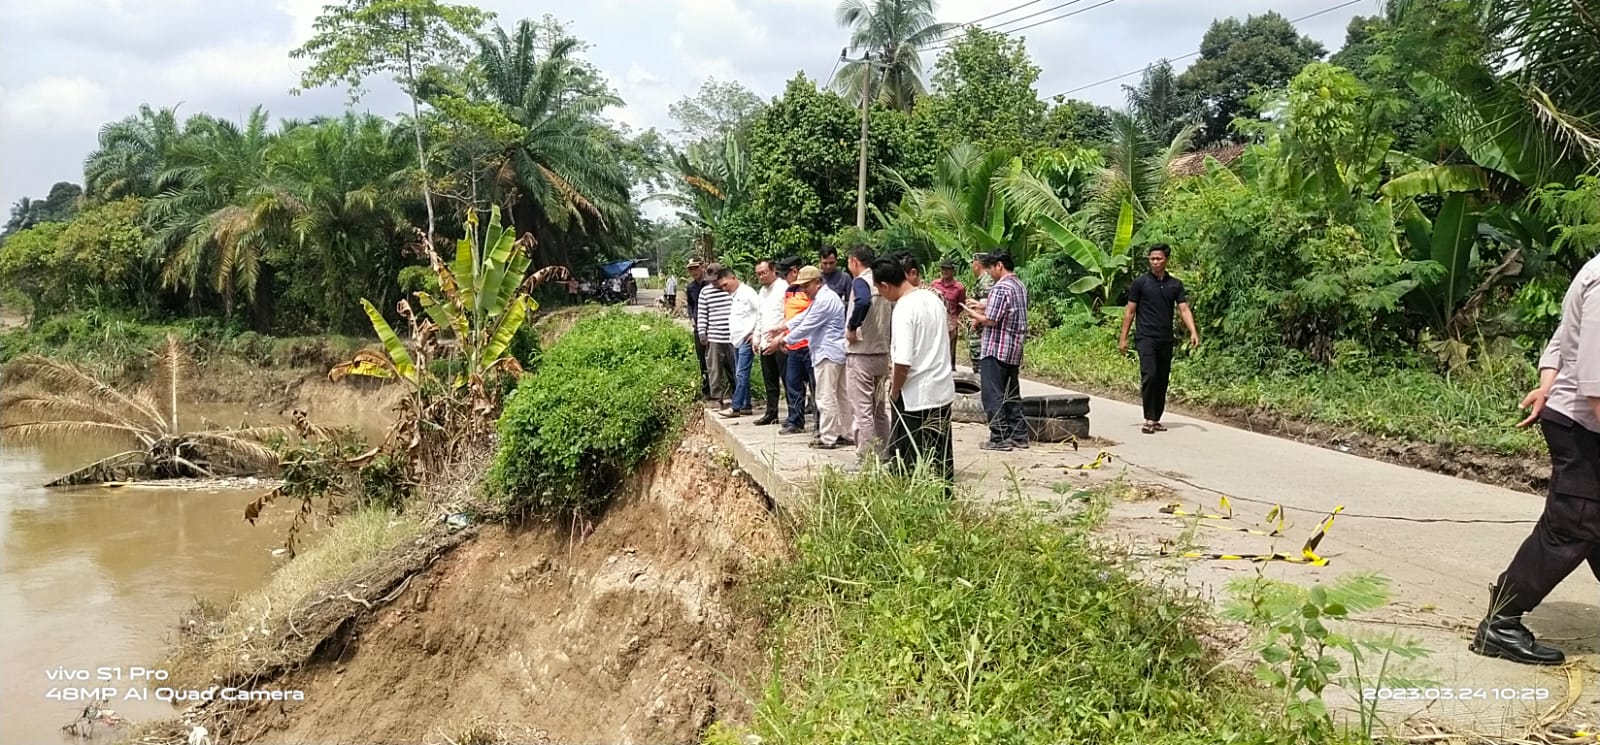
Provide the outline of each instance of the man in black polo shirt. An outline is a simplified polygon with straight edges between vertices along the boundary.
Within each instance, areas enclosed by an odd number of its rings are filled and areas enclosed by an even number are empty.
[[[1119,350],[1126,354],[1130,324],[1137,320],[1135,343],[1140,362],[1141,394],[1145,421],[1141,431],[1147,434],[1167,429],[1160,423],[1164,410],[1175,343],[1173,318],[1175,309],[1179,312],[1189,332],[1191,346],[1198,346],[1200,342],[1183,283],[1165,271],[1171,249],[1165,244],[1155,244],[1147,252],[1150,271],[1136,278],[1128,290],[1127,303],[1119,339]]]

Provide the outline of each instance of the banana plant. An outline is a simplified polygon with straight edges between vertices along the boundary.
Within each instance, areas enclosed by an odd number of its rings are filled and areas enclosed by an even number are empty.
[[[1459,192],[1446,195],[1436,218],[1430,221],[1412,200],[1403,205],[1400,215],[1404,236],[1410,247],[1411,258],[1435,263],[1439,269],[1435,279],[1419,284],[1411,295],[1411,301],[1429,320],[1436,331],[1447,332],[1457,311],[1472,289],[1473,281],[1471,270],[1478,234],[1480,215],[1471,205],[1468,194]]]
[[[476,212],[467,214],[468,234],[458,242],[454,259],[448,266],[429,245],[425,249],[442,295],[438,298],[422,290],[415,294],[428,320],[420,324],[408,300],[400,300],[396,312],[412,324],[412,344],[406,344],[368,300],[361,301],[383,346],[383,352],[365,351],[333,369],[330,374],[335,380],[350,375],[402,380],[417,388],[430,382],[427,362],[442,345],[461,358],[460,372],[449,382],[452,389],[470,387],[476,400],[484,395],[486,378],[493,373],[521,374],[520,362],[506,352],[520,327],[538,306],[528,293],[532,286],[560,272],[560,267],[547,267],[527,277],[531,234],[517,240],[512,229],[502,226],[499,208],[493,207],[481,251],[475,240],[479,222]],[[474,408],[490,402],[474,400]],[[441,334],[448,344],[437,344]]]
[[[1132,265],[1131,249],[1134,230],[1134,209],[1131,201],[1123,200],[1112,244],[1108,249],[1103,249],[1092,241],[1083,237],[1078,231],[1047,215],[1037,215],[1035,220],[1041,231],[1073,260],[1087,272],[1068,286],[1069,293],[1090,295],[1092,310],[1098,314],[1104,305],[1111,302],[1113,292]]]

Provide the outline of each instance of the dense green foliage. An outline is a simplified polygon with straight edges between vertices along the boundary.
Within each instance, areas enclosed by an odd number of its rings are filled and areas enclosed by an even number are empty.
[[[1252,719],[1252,701],[1204,649],[1196,634],[1203,615],[1197,602],[1152,590],[1103,557],[1087,531],[1098,509],[1063,521],[1033,513],[1020,503],[976,507],[950,501],[934,480],[906,481],[876,472],[853,478],[826,475],[795,541],[796,552],[755,588],[774,623],[777,647],[785,651],[753,719],[754,732],[770,742],[970,743],[975,742],[1219,743],[1266,742],[1273,723]]]
[[[510,398],[499,421],[500,444],[488,482],[490,490],[517,508],[544,515],[598,512],[635,468],[673,442],[697,396],[699,385],[692,338],[688,332],[667,319],[613,311],[584,318],[543,351],[537,372],[524,378]]]

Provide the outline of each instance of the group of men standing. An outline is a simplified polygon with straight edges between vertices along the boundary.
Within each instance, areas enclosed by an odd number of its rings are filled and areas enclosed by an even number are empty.
[[[1006,254],[981,255],[973,260],[976,298],[969,298],[952,261],[941,264],[940,278],[924,286],[919,262],[908,254],[879,258],[870,247],[854,246],[841,269],[836,249],[823,249],[817,266],[803,264],[798,258],[764,259],[754,266],[758,289],[745,284],[726,266],[691,261],[685,301],[696,339],[704,399],[718,403],[718,416],[735,418],[754,415],[751,372],[758,358],[767,404],[756,425],[778,425],[780,388],[788,405],[780,435],[814,434],[812,448],[855,447],[859,465],[875,457],[907,469],[923,458],[948,482],[954,478],[950,409],[955,399],[955,351],[963,327],[972,328],[991,434],[984,449],[1003,450],[1028,446],[1028,430],[1021,414],[1019,380],[1023,342],[1027,327],[1027,290],[1014,274],[1014,261]]]

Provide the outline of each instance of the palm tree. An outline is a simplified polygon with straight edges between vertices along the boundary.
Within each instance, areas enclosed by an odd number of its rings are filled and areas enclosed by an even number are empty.
[[[719,147],[704,141],[692,143],[685,153],[673,153],[674,166],[683,185],[683,192],[660,192],[648,199],[667,202],[679,208],[679,218],[697,230],[704,258],[715,259],[711,240],[721,231],[725,218],[748,200],[750,193],[750,175],[748,157],[738,133],[731,131],[725,134]]]
[[[47,487],[120,480],[224,476],[258,474],[276,467],[278,458],[262,441],[292,432],[287,426],[185,430],[179,418],[178,403],[189,362],[179,341],[170,335],[157,353],[159,370],[154,387],[127,393],[74,365],[36,355],[21,356],[6,367],[7,391],[0,399],[0,408],[9,416],[28,416],[27,421],[0,423],[0,434],[23,442],[88,435],[104,437],[125,443],[128,448],[55,480]]]
[[[842,0],[837,10],[837,18],[840,25],[851,30],[850,49],[856,53],[867,52],[871,54],[870,62],[850,61],[839,72],[836,87],[858,102],[870,88],[876,99],[897,110],[910,111],[916,97],[925,93],[919,49],[942,39],[958,25],[936,21],[936,0]]]
[[[891,171],[891,176],[906,195],[894,210],[892,220],[912,235],[931,243],[944,258],[969,260],[974,252],[1008,251],[1020,265],[1026,262],[1031,252],[1031,230],[999,185],[1022,171],[1021,159],[1002,149],[985,152],[969,143],[962,143],[952,148],[937,164],[932,186],[925,188],[913,188],[902,175]]]
[[[246,207],[262,224],[256,226],[262,234],[287,237],[280,245],[292,252],[290,256],[269,255],[265,271],[271,271],[274,264],[290,265],[313,276],[296,284],[322,288],[321,302],[307,303],[319,309],[330,328],[358,330],[365,321],[357,302],[362,296],[374,299],[380,307],[390,307],[395,295],[395,278],[403,262],[400,247],[407,239],[404,230],[410,225],[404,207],[420,203],[422,196],[410,174],[412,154],[392,126],[378,116],[347,113],[342,117],[294,127],[280,136],[268,153],[266,182],[248,193]]]
[[[42,200],[35,200],[25,196],[18,199],[11,207],[9,219],[4,226],[3,233],[8,234],[31,228],[37,223],[39,214],[43,205]]]
[[[574,76],[583,77],[573,57],[579,42],[566,35],[554,41],[541,59],[537,52],[538,25],[523,19],[512,37],[497,28],[493,37],[480,38],[478,64],[483,72],[483,96],[499,105],[508,119],[523,128],[521,139],[511,145],[496,180],[520,230],[531,232],[538,238],[541,264],[567,264],[568,234],[627,235],[633,229],[634,213],[628,179],[618,159],[597,135],[598,117],[606,108],[623,103],[609,92],[575,85]]]
[[[1157,140],[1148,134],[1138,116],[1128,112],[1113,112],[1109,143],[1106,149],[1106,163],[1097,176],[1086,208],[1092,216],[1091,224],[1096,238],[1109,245],[1117,232],[1125,203],[1131,205],[1135,218],[1142,221],[1156,209],[1169,176],[1169,167],[1172,161],[1187,150],[1198,128],[1196,124],[1187,125],[1169,140]]]
[[[1194,122],[1196,109],[1193,97],[1180,90],[1171,62],[1164,59],[1145,70],[1138,86],[1123,86],[1130,110],[1152,139],[1158,142],[1171,142],[1186,125]]]
[[[151,109],[148,105],[141,105],[138,113],[104,125],[99,132],[99,147],[86,158],[84,165],[86,194],[93,198],[110,201],[129,196],[147,197],[154,195],[156,182],[164,167],[168,150],[181,134],[174,108]]]
[[[231,316],[236,295],[254,304],[264,253],[277,237],[262,229],[273,223],[247,206],[247,196],[266,181],[268,150],[276,136],[268,131],[267,114],[260,106],[254,108],[243,127],[205,115],[192,118],[183,136],[169,149],[168,165],[157,178],[158,195],[148,204],[157,247],[164,259],[163,279],[165,286],[188,288],[192,298],[206,285],[222,295],[226,312]]]

